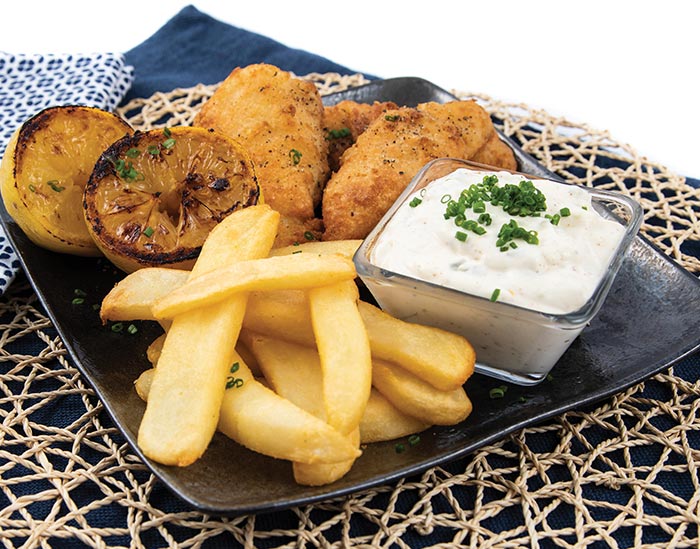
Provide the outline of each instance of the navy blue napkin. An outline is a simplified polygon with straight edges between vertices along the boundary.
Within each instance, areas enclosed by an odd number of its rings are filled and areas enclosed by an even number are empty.
[[[124,101],[139,97],[147,98],[157,91],[165,92],[178,88],[194,86],[198,84],[214,84],[223,80],[235,67],[258,63],[268,63],[299,75],[315,72],[325,73],[354,74],[359,72],[340,65],[318,55],[301,50],[290,48],[270,38],[219,21],[190,5],[181,10],[151,37],[125,54],[127,62],[134,67],[134,82]]]

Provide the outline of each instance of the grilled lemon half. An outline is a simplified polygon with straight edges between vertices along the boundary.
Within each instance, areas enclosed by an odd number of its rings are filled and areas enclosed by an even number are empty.
[[[148,266],[191,268],[205,239],[213,227],[232,212],[260,202],[260,191],[253,164],[245,148],[237,141],[208,129],[182,126],[135,133],[118,140],[103,153],[96,164],[84,191],[84,216],[93,240],[108,259],[122,270],[129,272]]]
[[[38,245],[57,252],[88,256],[100,255],[84,221],[82,204],[84,188],[99,156],[110,144],[133,130],[127,123],[115,114],[97,108],[80,106],[58,106],[44,109],[29,119],[13,134],[0,163],[0,191],[7,211],[27,236]]]

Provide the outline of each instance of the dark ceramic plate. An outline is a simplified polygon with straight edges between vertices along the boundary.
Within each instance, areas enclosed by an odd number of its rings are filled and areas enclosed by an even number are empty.
[[[344,495],[404,477],[465,455],[512,432],[574,408],[580,408],[611,395],[662,370],[700,347],[700,281],[666,258],[643,239],[637,238],[601,311],[553,369],[553,380],[528,388],[511,387],[506,399],[490,400],[487,394],[496,381],[475,374],[466,387],[474,405],[474,413],[464,422],[453,427],[431,429],[422,434],[419,444],[397,454],[394,442],[370,444],[348,474],[338,482],[326,487],[304,487],[294,484],[289,463],[260,456],[217,434],[202,459],[187,468],[165,467],[144,459],[153,472],[176,494],[197,509],[218,514],[236,514],[275,510]],[[2,208],[1,219],[29,278],[59,332],[78,368],[96,391],[114,421],[137,452],[136,435],[144,405],[133,390],[133,382],[147,365],[145,348],[160,331],[156,326],[144,322],[136,335],[118,334],[102,326],[93,308],[122,276],[104,261],[53,254],[32,244]],[[350,99],[369,101],[387,99],[409,105],[428,100],[443,101],[453,98],[446,92],[421,79],[407,78],[376,82],[326,98],[328,102]],[[521,170],[536,175],[547,175],[546,171],[516,147]],[[76,287],[87,293],[86,305],[71,305]],[[528,394],[526,403],[519,403],[519,396]]]

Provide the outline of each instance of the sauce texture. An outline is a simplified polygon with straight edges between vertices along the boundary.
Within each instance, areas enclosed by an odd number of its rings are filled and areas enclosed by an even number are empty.
[[[590,194],[581,188],[548,180],[528,180],[522,176],[504,172],[483,172],[466,169],[457,170],[430,183],[400,206],[375,243],[371,259],[378,267],[467,293],[549,314],[566,314],[581,308],[590,298],[604,275],[625,231],[621,224],[601,217],[592,206]],[[493,205],[487,197],[498,193],[514,197],[523,196],[531,202],[539,203],[542,209],[525,216],[507,213],[502,205]],[[457,203],[465,188],[467,194],[478,195],[478,189],[486,197],[467,207],[461,217],[446,216],[451,201]],[[507,238],[501,230],[504,225],[510,226],[511,238]]]

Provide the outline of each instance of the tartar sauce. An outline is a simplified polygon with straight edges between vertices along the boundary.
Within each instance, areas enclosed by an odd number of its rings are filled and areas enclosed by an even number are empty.
[[[376,242],[372,254],[372,261],[381,268],[483,297],[546,313],[565,314],[580,309],[591,296],[604,274],[625,230],[621,224],[601,217],[592,206],[590,195],[584,189],[548,180],[529,181],[522,176],[504,172],[483,172],[466,169],[458,169],[450,174],[432,182],[400,206]],[[478,198],[478,188],[484,197],[498,192],[495,187],[503,189],[510,184],[522,190],[521,195],[535,205],[528,216],[506,213],[503,206]],[[460,217],[458,204],[461,192],[471,189],[472,201]],[[504,225],[510,225],[510,237],[501,231]],[[514,192],[507,196],[518,198],[519,190],[507,187]]]

